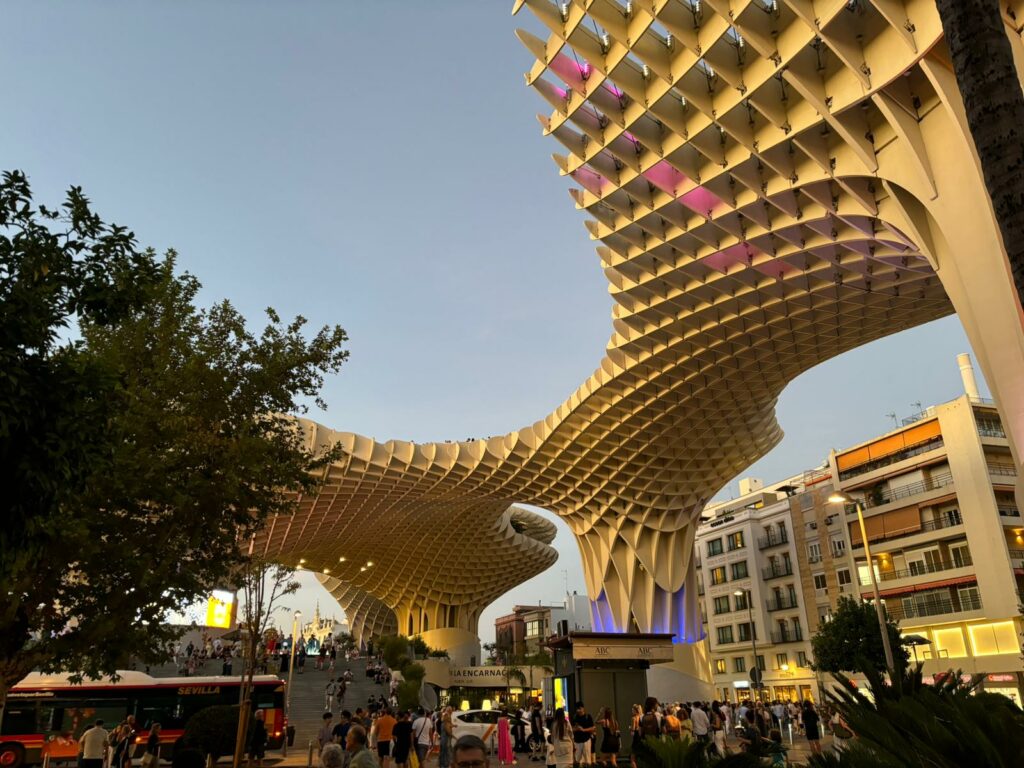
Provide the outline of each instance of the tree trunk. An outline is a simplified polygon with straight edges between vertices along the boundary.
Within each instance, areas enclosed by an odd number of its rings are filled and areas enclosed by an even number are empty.
[[[1008,30],[1001,16],[999,0],[936,0],[956,78],[964,103],[968,125],[979,157],[984,178],[1007,255],[1019,302],[1024,303],[1024,97],[1007,35]]]

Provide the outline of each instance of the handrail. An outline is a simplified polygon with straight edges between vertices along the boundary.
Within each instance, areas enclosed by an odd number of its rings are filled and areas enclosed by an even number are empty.
[[[920,604],[913,604],[906,608],[902,602],[886,601],[886,611],[891,618],[897,619],[925,617],[937,615],[956,613],[964,611],[978,610],[982,609],[982,602],[980,598],[968,597],[960,597],[959,606],[955,605],[950,598],[931,598]]]
[[[791,630],[781,631],[775,631],[771,632],[771,642],[776,644],[794,642],[799,642],[803,640],[802,628],[795,628]]]
[[[773,597],[766,601],[766,607],[769,612],[792,609],[799,607],[796,598],[792,596],[782,595],[777,599]]]
[[[868,509],[884,505],[896,501],[949,486],[954,483],[952,473],[943,473],[932,477],[927,480],[901,486],[881,492],[878,497],[874,498],[867,496],[861,499],[861,504],[864,509]],[[856,504],[846,504],[846,514],[856,514]]]
[[[891,531],[883,531],[881,535],[869,536],[871,542],[883,541],[924,532],[934,531],[963,524],[962,516],[958,510],[953,514],[948,514],[942,517],[923,522],[917,526],[897,528]],[[852,543],[853,547],[863,547],[863,541],[858,541]]]
[[[935,563],[924,562],[920,567],[885,571],[878,570],[878,578],[881,582],[927,575],[938,572],[974,565],[971,556],[967,556],[959,563],[949,560],[942,560]],[[870,579],[860,578],[860,584],[864,587],[871,585]]]
[[[789,542],[788,532],[784,529],[778,532],[774,531],[764,536],[758,538],[758,548],[761,550],[787,543]]]
[[[772,567],[770,566],[762,569],[762,576],[765,580],[792,575],[793,573],[791,562],[783,566]]]

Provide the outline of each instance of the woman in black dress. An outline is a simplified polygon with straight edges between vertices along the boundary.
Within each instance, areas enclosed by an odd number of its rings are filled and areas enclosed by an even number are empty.
[[[814,707],[813,703],[809,700],[803,701],[802,717],[802,721],[812,754],[822,754],[820,742],[820,726],[819,717]]]

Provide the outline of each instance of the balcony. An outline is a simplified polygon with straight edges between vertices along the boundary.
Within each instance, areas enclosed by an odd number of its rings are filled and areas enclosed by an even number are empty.
[[[763,550],[780,545],[787,544],[789,540],[787,531],[783,530],[781,531],[774,531],[762,537],[758,538],[758,546],[759,550]]]
[[[1009,555],[1011,562],[1011,567],[1018,569],[1024,569],[1024,550],[1009,550]],[[1024,602],[1024,598],[1023,596],[1021,602]]]
[[[862,508],[869,509],[953,485],[953,479],[952,474],[947,472],[937,475],[926,480],[870,494],[861,500]],[[846,514],[856,514],[856,504],[846,504]]]
[[[913,526],[888,530],[884,530],[880,533],[869,537],[872,544],[897,538],[963,525],[962,517],[958,509],[944,514],[939,518],[921,523],[919,526]],[[862,549],[863,543],[858,541],[853,543],[853,547]]]
[[[875,460],[863,463],[844,471],[840,472],[839,477],[840,481],[844,481],[860,475],[869,473],[882,468],[943,447],[944,443],[941,435],[910,446]]]
[[[971,557],[967,556],[955,561],[920,562],[908,569],[903,569],[884,571],[878,571],[878,581],[889,581],[917,577],[948,570],[971,566],[973,562]],[[861,586],[871,586],[870,578],[865,579],[861,578]]]
[[[779,578],[787,576],[791,576],[793,572],[791,563],[787,562],[781,565],[771,566],[762,569],[762,578],[765,580],[770,580],[775,578]]]
[[[780,596],[766,600],[767,611],[772,612],[797,608],[798,604],[795,596],[780,595]]]
[[[803,642],[803,636],[802,629],[798,627],[792,629],[772,631],[770,636],[772,644],[777,644],[797,642]]]
[[[935,597],[908,604],[891,599],[885,602],[886,611],[889,617],[898,620],[927,617],[982,609],[982,603],[979,597],[962,597],[956,602],[947,597]]]
[[[1010,465],[998,464],[988,464],[988,471],[990,475],[1003,476],[1016,476],[1017,473],[1016,468]]]
[[[1005,517],[1020,517],[1020,512],[1016,505],[1004,504],[999,504],[997,507],[999,515]]]

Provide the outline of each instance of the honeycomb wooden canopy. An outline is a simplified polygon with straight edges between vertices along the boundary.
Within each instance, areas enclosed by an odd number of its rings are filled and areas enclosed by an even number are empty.
[[[552,523],[512,503],[534,504],[562,516],[579,542],[596,630],[671,632],[681,640],[697,640],[701,632],[691,555],[696,516],[710,497],[782,438],[774,407],[783,388],[800,373],[848,349],[958,311],[989,378],[1000,366],[985,349],[984,334],[1005,320],[1007,295],[999,283],[998,260],[1003,254],[965,124],[934,3],[929,0],[637,0],[625,4],[611,0],[517,0],[547,29],[546,38],[518,29],[517,36],[535,60],[525,80],[551,110],[537,119],[558,145],[557,169],[574,179],[573,202],[591,216],[587,224],[615,300],[609,348],[593,374],[552,413],[525,428],[485,440],[423,444],[372,439],[310,425],[311,440],[343,443],[347,457],[332,468],[320,496],[303,500],[295,517],[273,521],[259,541],[266,551],[318,571],[356,623],[370,632],[458,627],[474,633],[481,608],[507,589],[554,563]],[[956,266],[970,248],[971,270]]]

